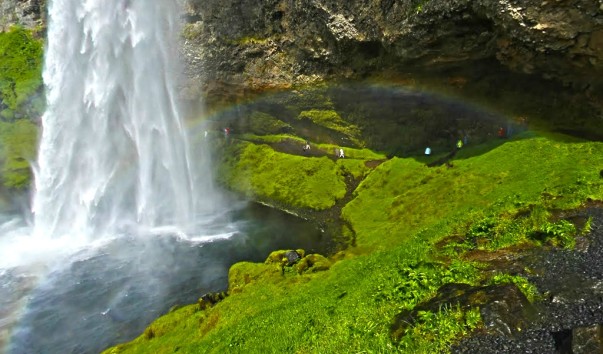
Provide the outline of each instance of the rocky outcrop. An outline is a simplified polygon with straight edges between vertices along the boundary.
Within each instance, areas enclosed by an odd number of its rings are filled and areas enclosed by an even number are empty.
[[[512,70],[555,79],[589,92],[598,90],[603,72],[603,2],[599,0],[430,0],[397,1],[393,0],[370,1],[366,0],[303,0],[299,1],[271,0],[255,1],[243,0],[210,1],[188,0],[185,13],[184,50],[187,63],[187,76],[193,79],[185,91],[191,97],[204,90],[218,92],[236,87],[253,90],[307,83],[333,78],[359,78],[378,73],[396,73],[445,65],[467,64],[481,59],[494,58]],[[206,86],[201,87],[198,79],[202,79]]]
[[[46,0],[0,0],[0,31],[4,31],[13,25],[20,25],[29,28],[34,28],[43,24],[45,14]]]
[[[506,333],[498,331],[489,331],[489,333],[476,333],[472,336],[464,339],[451,350],[455,353],[599,353],[602,346],[601,324],[603,324],[603,242],[603,210],[598,202],[574,213],[569,213],[562,216],[585,220],[592,217],[591,231],[588,235],[579,237],[579,245],[574,250],[562,249],[536,249],[518,262],[531,274],[526,274],[529,280],[535,284],[542,296],[537,305],[538,316],[518,333]]]

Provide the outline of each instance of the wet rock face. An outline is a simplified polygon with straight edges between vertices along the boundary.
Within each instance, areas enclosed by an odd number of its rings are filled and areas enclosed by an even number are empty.
[[[44,16],[46,4],[46,0],[0,0],[0,30],[2,31],[6,30],[13,25],[20,25],[29,28],[33,28],[42,24]]]
[[[603,3],[598,0],[433,0],[426,1],[362,0],[302,0],[298,1],[270,0],[258,1],[244,0],[210,1],[188,0],[186,8],[185,46],[189,77],[198,78],[204,75],[210,91],[224,89],[225,85],[240,85],[246,88],[286,87],[292,84],[320,81],[326,78],[356,78],[382,71],[404,71],[411,67],[428,68],[435,65],[451,65],[493,57],[512,70],[557,79],[582,89],[596,90],[598,74],[603,74]]]

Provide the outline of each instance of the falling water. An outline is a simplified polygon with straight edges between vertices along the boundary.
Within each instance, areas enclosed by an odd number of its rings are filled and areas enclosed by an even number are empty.
[[[35,174],[36,192],[33,202],[33,230],[18,219],[15,224],[0,223],[0,353],[18,354],[41,353],[97,353],[111,345],[133,339],[155,318],[174,305],[194,302],[202,293],[224,289],[230,264],[242,260],[260,261],[273,249],[292,248],[310,249],[322,239],[322,234],[312,225],[278,215],[270,220],[265,210],[258,214],[243,202],[214,191],[206,166],[209,159],[202,145],[211,141],[200,136],[199,149],[195,149],[194,166],[185,130],[177,109],[174,88],[176,75],[180,72],[177,63],[177,0],[51,0],[49,4],[48,44],[44,72],[48,106],[43,118],[43,130]]]
[[[195,194],[187,138],[176,106],[174,89],[177,70],[177,9],[174,1],[112,0],[52,0],[49,6],[48,44],[44,70],[48,107],[43,117],[43,129],[35,178],[36,193],[33,201],[34,234],[56,238],[76,236],[92,239],[134,228],[151,229],[166,225],[184,229],[189,225],[195,212]]]

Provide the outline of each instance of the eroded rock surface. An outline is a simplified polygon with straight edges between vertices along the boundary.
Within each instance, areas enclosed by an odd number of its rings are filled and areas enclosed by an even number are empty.
[[[0,0],[0,30],[3,31],[7,30],[11,25],[20,25],[30,29],[43,24],[45,14],[46,0]]]
[[[189,0],[186,9],[187,24],[184,31],[188,76],[192,78],[205,78],[210,90],[221,90],[233,85],[240,85],[250,89],[259,89],[319,81],[325,78],[356,78],[380,72],[402,72],[411,67],[427,67],[494,58],[512,70],[557,79],[591,93],[597,90],[603,71],[603,3],[598,0],[460,0],[396,1],[392,0],[370,1],[305,0],[293,2],[278,0],[252,1],[244,0],[211,1]],[[201,88],[191,84],[188,89],[191,95]]]

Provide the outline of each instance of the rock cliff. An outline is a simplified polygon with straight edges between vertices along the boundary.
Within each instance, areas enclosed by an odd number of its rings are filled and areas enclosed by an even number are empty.
[[[3,31],[7,30],[11,25],[18,24],[28,28],[33,28],[42,24],[43,24],[46,4],[46,0],[0,0],[0,30]]]
[[[182,52],[185,63],[185,78],[182,91],[183,97],[193,100],[206,96],[231,99],[233,95],[273,88],[284,88],[335,79],[355,79],[379,76],[388,79],[396,79],[412,73],[427,73],[433,77],[449,74],[449,84],[458,86],[480,77],[498,76],[496,86],[509,72],[555,83],[565,91],[584,98],[600,121],[603,117],[603,38],[603,0],[292,0],[177,0],[183,4]],[[43,23],[46,0],[0,0],[0,26],[5,29],[15,22],[31,28]],[[473,73],[473,77],[455,77],[458,67]],[[559,91],[551,87],[539,89],[543,91]]]
[[[237,87],[244,89],[260,90],[272,87],[284,87],[336,78],[361,78],[379,73],[388,75],[415,70],[457,66],[488,59],[495,60],[511,71],[536,75],[541,78],[557,80],[566,86],[590,94],[601,91],[603,68],[603,0],[352,0],[301,0],[297,1],[277,0],[228,0],[214,1],[188,0],[185,11],[184,50],[187,66],[187,76],[193,79],[185,92],[193,96],[204,90],[217,93]]]

